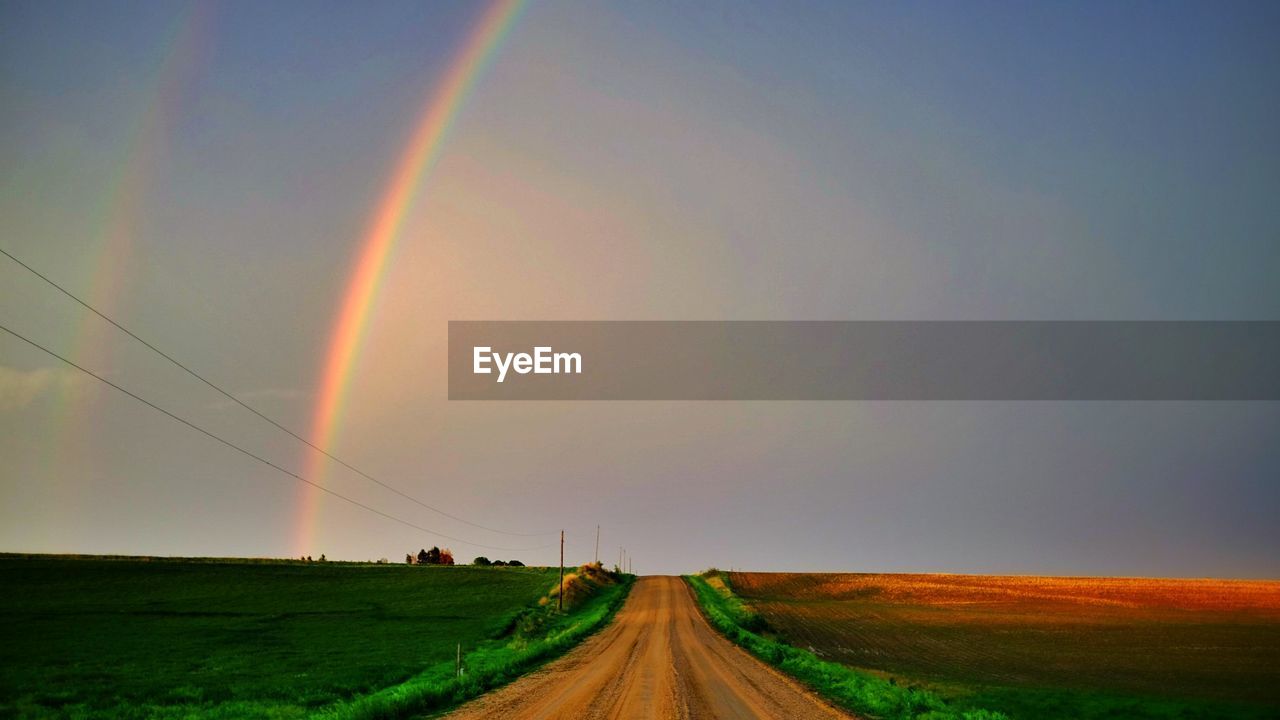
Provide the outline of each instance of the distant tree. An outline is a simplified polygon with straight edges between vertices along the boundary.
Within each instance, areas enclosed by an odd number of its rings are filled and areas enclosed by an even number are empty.
[[[439,564],[451,566],[455,564],[453,555],[450,549],[445,548],[440,552]]]
[[[412,553],[406,553],[405,560],[406,564],[414,564],[415,559]]]
[[[321,562],[326,562],[326,556],[322,553],[319,560]]]
[[[424,549],[420,550],[417,556],[417,564],[424,565],[429,564],[433,564],[433,553],[435,553],[435,557],[438,557],[438,548],[433,547],[431,551],[428,551]]]
[[[523,567],[525,564],[518,560],[511,560],[507,562],[507,566],[518,567]]]
[[[479,556],[474,559],[472,564],[478,566],[491,566],[491,561],[487,557]]]
[[[307,557],[306,555],[306,562],[310,563],[311,561],[312,563],[312,558],[309,554]]]
[[[507,563],[501,560],[496,560],[492,562],[492,565],[496,567],[506,566],[508,564]]]

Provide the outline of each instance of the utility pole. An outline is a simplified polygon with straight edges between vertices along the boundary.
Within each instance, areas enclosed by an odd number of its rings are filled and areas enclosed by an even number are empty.
[[[564,529],[560,534],[560,559],[559,580],[558,609],[562,611],[563,609],[564,571]]]
[[[601,526],[597,525],[597,529],[595,547],[595,562],[598,566],[599,562],[599,547],[600,531],[600,527]]]

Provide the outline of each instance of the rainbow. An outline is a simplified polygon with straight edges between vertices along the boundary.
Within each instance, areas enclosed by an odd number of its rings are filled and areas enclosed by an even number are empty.
[[[141,226],[148,194],[155,189],[155,172],[162,163],[173,125],[181,116],[180,105],[189,86],[200,70],[213,36],[214,8],[210,3],[192,3],[176,16],[170,32],[159,46],[159,62],[144,102],[125,143],[115,172],[111,174],[94,215],[99,228],[88,245],[79,250],[80,264],[92,274],[80,285],[89,287],[85,298],[107,314],[113,314],[127,286],[127,269],[135,238]],[[67,448],[75,437],[77,444],[94,435],[83,426],[97,398],[96,393],[86,395],[79,386],[64,385],[57,400],[55,423],[61,438],[49,447]],[[90,313],[81,313],[78,321],[69,326],[70,355],[91,368],[109,360],[107,339],[111,329]],[[72,467],[65,472],[69,477],[83,471]],[[70,454],[60,453],[57,460],[68,462]]]
[[[355,367],[371,313],[403,224],[421,185],[439,159],[449,132],[468,96],[523,9],[526,0],[495,0],[485,12],[434,89],[371,217],[357,253],[355,265],[339,305],[322,366],[318,396],[311,423],[311,439],[318,446],[331,449],[343,414],[349,380]],[[318,518],[320,493],[310,486],[302,486],[295,531],[295,555],[312,552],[313,537]],[[320,481],[326,465],[324,455],[311,453],[307,478]]]

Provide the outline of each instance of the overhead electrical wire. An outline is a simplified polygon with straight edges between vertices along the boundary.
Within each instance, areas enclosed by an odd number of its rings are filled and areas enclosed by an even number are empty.
[[[197,425],[105,378],[40,344],[1,324],[1,330],[86,374],[160,413],[246,456],[352,505],[411,528],[470,546],[487,549],[520,552],[544,549],[552,545],[521,548],[502,547],[472,542],[436,531],[382,511],[321,485],[241,447],[202,427]]]
[[[185,372],[241,407],[319,453],[360,476],[403,498],[440,515],[469,526],[495,533],[516,537],[535,537],[551,535],[559,531],[527,533],[504,531],[467,520],[425,502],[373,476],[338,457],[253,407],[138,335],[3,248],[0,248],[0,253],[110,324]]]

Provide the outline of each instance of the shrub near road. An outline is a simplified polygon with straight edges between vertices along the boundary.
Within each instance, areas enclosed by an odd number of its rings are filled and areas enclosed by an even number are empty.
[[[1015,718],[1030,720],[1280,718],[1280,582],[1252,581],[965,576],[956,575],[732,573],[728,578],[735,594],[780,639],[815,652],[824,659],[906,682],[927,683],[956,704],[1001,710]]]
[[[442,666],[451,671],[459,642],[465,653],[488,652],[514,637],[555,581],[555,569],[433,567],[324,563],[0,557],[0,716],[45,717],[307,717],[394,686],[402,686]],[[573,612],[559,620],[586,624],[591,618]],[[346,707],[343,716],[360,716],[360,708]],[[526,645],[538,638],[520,638]]]

